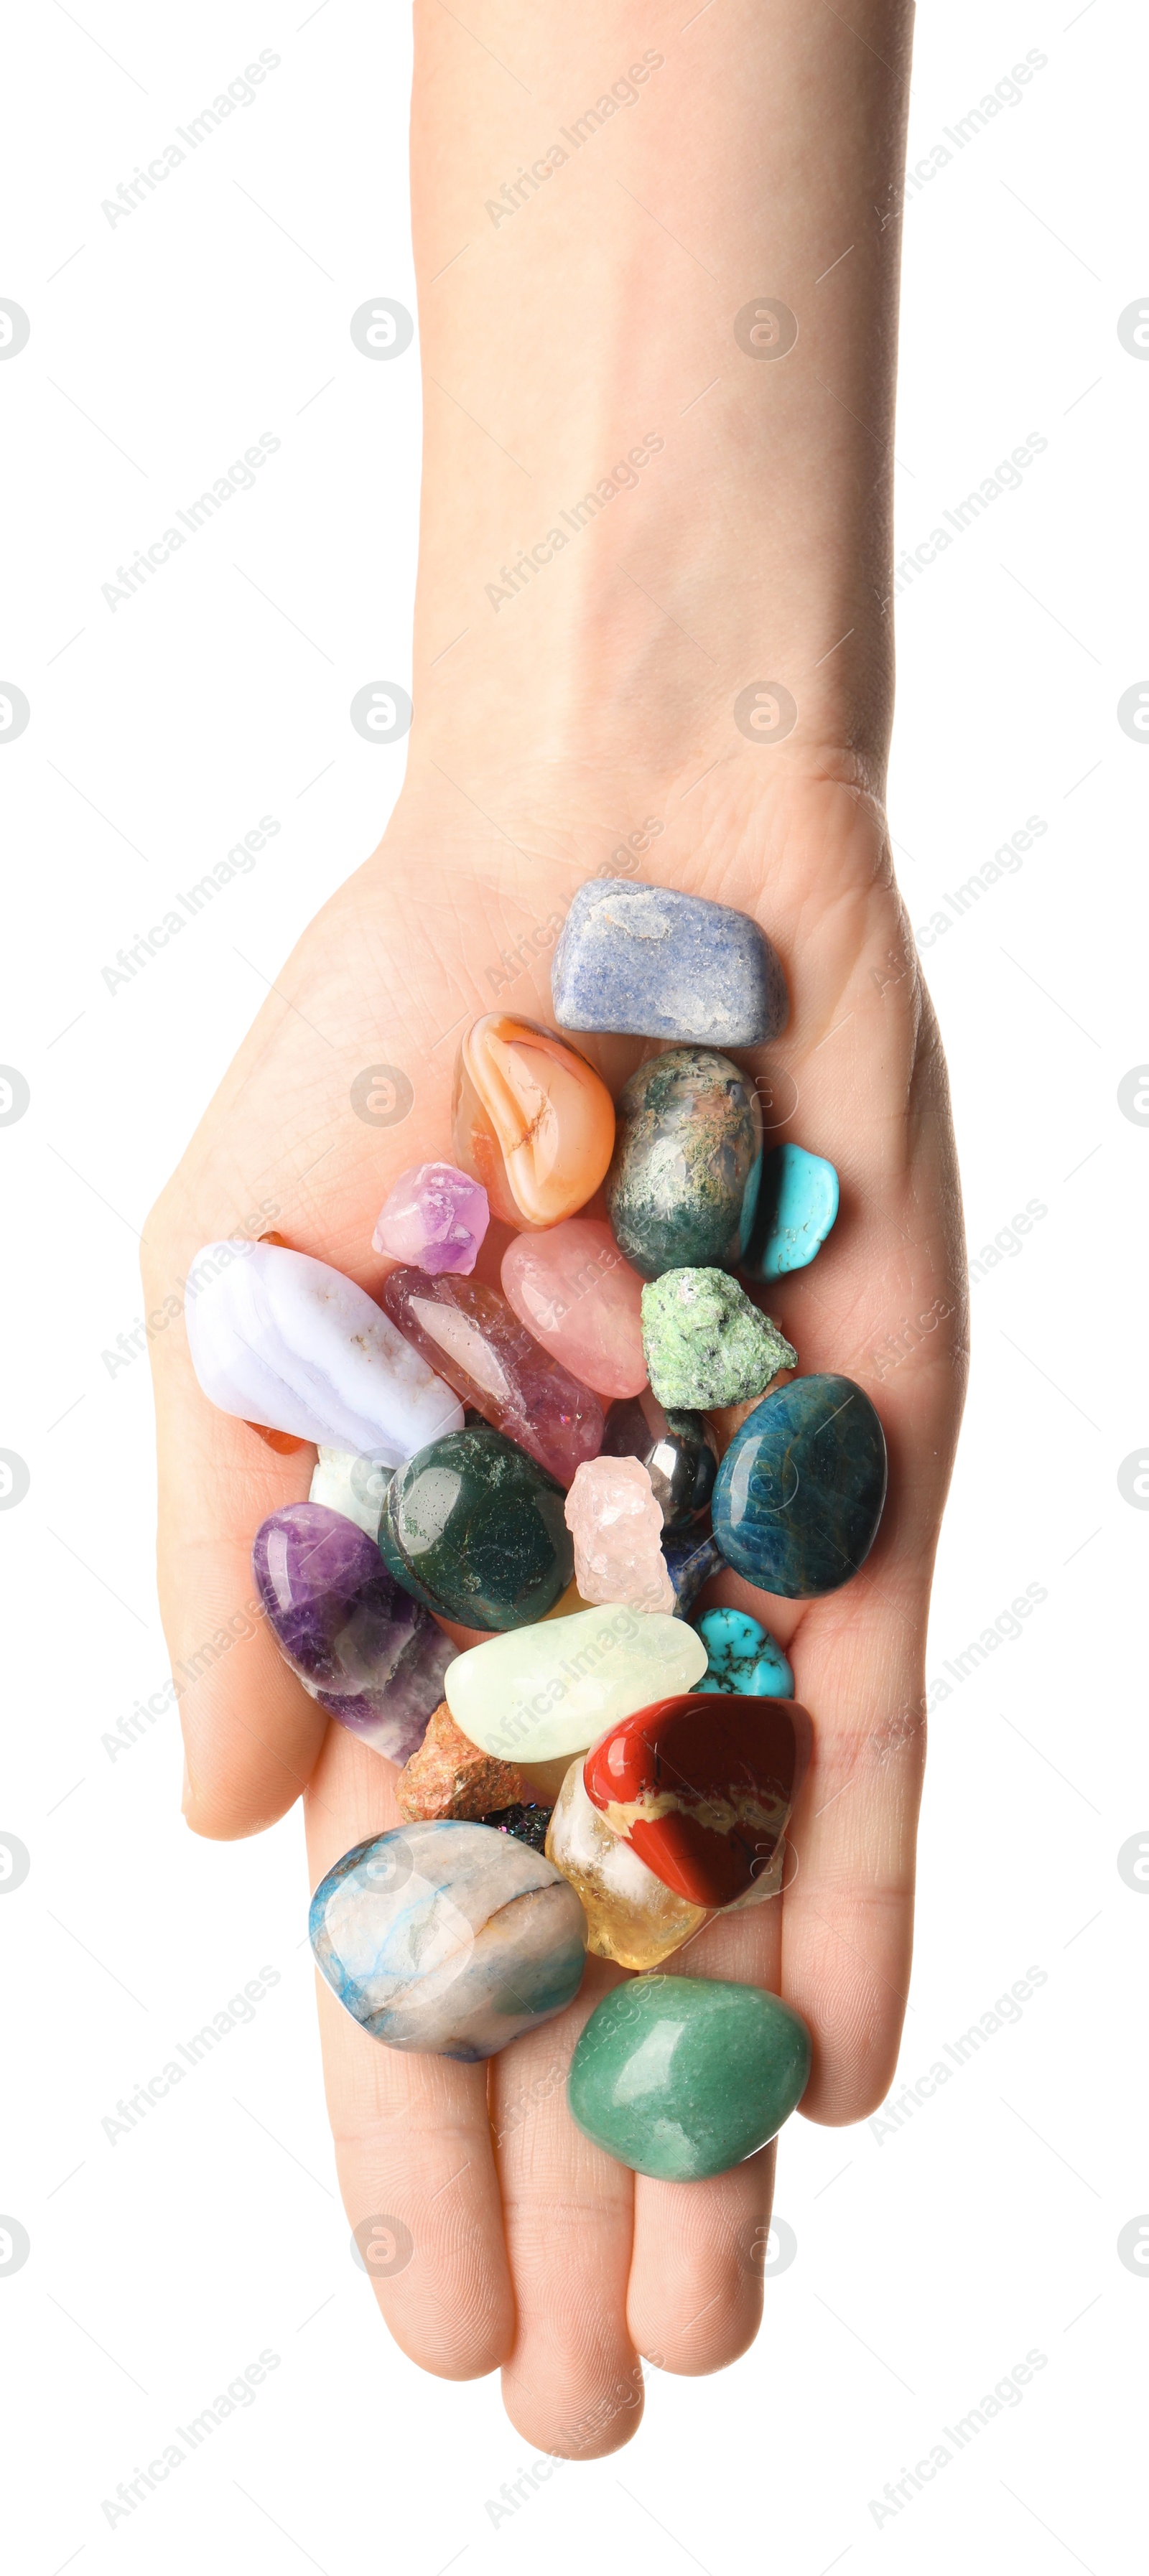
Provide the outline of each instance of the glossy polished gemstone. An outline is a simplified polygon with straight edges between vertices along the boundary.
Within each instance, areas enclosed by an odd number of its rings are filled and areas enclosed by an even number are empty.
[[[575,894],[552,961],[552,997],[559,1026],[583,1031],[646,1035],[666,1040],[697,1040],[721,1046],[753,1047],[779,1034],[787,1023],[788,1001],[782,968],[772,945],[749,916],[730,907],[664,887],[607,879],[586,881]]]
[[[827,1374],[800,1378],[768,1395],[737,1431],[720,1466],[713,1503],[714,1532],[724,1559],[759,1589],[787,1598],[809,1598],[837,1589],[857,1572],[868,1554],[880,1522],[887,1482],[886,1446],[879,1417],[865,1392],[847,1377]]]
[[[461,1406],[364,1290],[329,1265],[276,1243],[217,1243],[202,1248],[190,1266],[186,1318],[192,1363],[204,1394],[224,1411],[304,1440],[365,1454],[384,1466],[395,1466],[427,1441],[461,1423]]]
[[[640,1314],[642,1280],[624,1259],[607,1225],[600,1220],[576,1216],[545,1232],[519,1235],[504,1255],[501,1268],[502,1287],[515,1312],[543,1345],[585,1384],[606,1397],[634,1396],[647,1383]]]
[[[516,1769],[482,1752],[460,1732],[444,1699],[432,1712],[423,1741],[405,1765],[394,1785],[396,1803],[405,1821],[428,1821],[452,1817],[484,1822],[490,1809],[521,1801],[525,1787]]]
[[[647,1469],[635,1458],[599,1458],[579,1468],[567,1497],[565,1517],[575,1546],[575,1580],[584,1599],[592,1604],[623,1602],[647,1610],[673,1612],[676,1596],[662,1554],[662,1516]]]
[[[586,1794],[582,1757],[576,1757],[567,1772],[551,1818],[546,1844],[547,1855],[575,1889],[586,1912],[591,1953],[637,1971],[655,1968],[709,1920],[709,1911],[672,1892],[626,1841],[614,1832]]]
[[[757,1203],[762,1147],[761,1108],[752,1082],[725,1055],[700,1047],[675,1047],[636,1069],[618,1099],[616,1145],[606,1184],[607,1207],[615,1237],[633,1267],[647,1280],[679,1266],[735,1265],[749,1240]]]
[[[493,1215],[513,1226],[548,1227],[578,1213],[598,1189],[609,1164],[614,1142],[615,1111],[606,1087],[584,1058],[563,1038],[528,1021],[493,1012],[475,1021],[462,1040],[456,1064],[452,1111],[453,1148],[460,1164],[484,1184]]]
[[[702,1978],[654,1975],[617,1986],[588,2020],[574,2052],[568,2082],[568,2104],[579,2128],[622,2165],[655,2178],[678,2182],[707,2178],[733,2168],[775,2136],[803,2096],[810,2070],[810,2037],[801,2017],[777,1997],[756,1987]]]
[[[437,1624],[393,1579],[373,1539],[351,1520],[321,1505],[309,1502],[284,1507],[264,1521],[253,1544],[252,1559],[255,1587],[281,1650],[312,1696],[349,1730],[391,1760],[404,1763],[422,1742],[432,1710],[443,1700],[443,1675],[458,1650]]]
[[[591,1748],[584,1765],[585,1790],[608,1824],[675,1893],[702,1907],[719,1908],[744,1894],[772,1862],[809,1756],[811,1729],[807,1713],[794,1702],[690,1694],[663,1701],[616,1723]]]
[[[702,1614],[696,1624],[708,1654],[707,1671],[698,1686],[700,1692],[739,1696],[793,1698],[795,1682],[790,1664],[771,1634],[748,1613],[729,1607],[717,1607]]]
[[[491,2056],[519,2034],[561,2013],[579,1988],[585,1957],[586,1926],[576,1895],[548,1861],[518,1840],[477,1823],[446,1821],[407,1825],[355,1846],[324,1878],[311,1901],[310,1932],[315,1961],[340,2002],[373,2037],[394,2048],[473,2061]]]
[[[446,1694],[453,1716],[471,1742],[511,1763],[546,1764],[583,1750],[615,1719],[672,1693],[690,1691],[705,1668],[705,1648],[696,1632],[680,1619],[627,1608],[598,1607],[485,1642],[455,1657]]]
[[[395,1579],[428,1608],[469,1627],[496,1631],[517,1629],[543,1619],[569,1583],[573,1572],[573,1546],[563,1518],[564,1489],[519,1447],[485,1424],[459,1430],[419,1451],[391,1481],[384,1504],[378,1543]]]
[[[675,1595],[674,1617],[681,1620],[688,1619],[704,1584],[723,1569],[724,1561],[711,1532],[694,1527],[664,1534],[662,1550]]]
[[[836,1221],[839,1205],[838,1173],[829,1161],[787,1141],[764,1156],[757,1212],[753,1232],[741,1265],[751,1276],[770,1281],[807,1266],[822,1246]]]
[[[675,1531],[699,1520],[709,1505],[718,1465],[718,1441],[702,1413],[683,1408],[666,1410],[648,1387],[641,1395],[612,1406],[606,1420],[601,1456],[636,1456],[650,1474],[653,1491],[661,1509],[665,1529]]]
[[[728,1272],[715,1268],[685,1268],[668,1271],[643,1289],[642,1304],[644,1342],[652,1390],[665,1406],[707,1410],[737,1404],[761,1393],[780,1369],[796,1366],[797,1354],[769,1317],[762,1313]]]
[[[430,1277],[422,1270],[404,1267],[392,1271],[381,1289],[382,1304],[390,1319],[462,1401],[526,1451],[557,1480],[568,1485],[580,1463],[595,1457],[600,1447],[606,1420],[601,1402],[534,1338],[498,1290],[467,1278]]]
[[[373,1539],[377,1537],[384,1495],[393,1469],[380,1467],[369,1458],[320,1444],[308,1496],[311,1502],[321,1504],[353,1521]]]
[[[487,1196],[480,1183],[447,1162],[429,1162],[403,1173],[392,1187],[377,1220],[373,1236],[373,1249],[405,1263],[416,1263],[428,1274],[470,1274],[491,1220]]]

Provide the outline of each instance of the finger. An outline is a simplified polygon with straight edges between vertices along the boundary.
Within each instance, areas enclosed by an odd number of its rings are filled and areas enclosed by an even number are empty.
[[[642,2373],[624,2319],[632,2230],[633,2176],[578,2131],[566,2107],[566,2073],[575,2043],[589,2014],[619,1977],[601,1962],[591,1961],[578,2000],[560,2019],[519,2040],[492,2062],[492,2113],[517,2316],[517,2333],[503,2373],[504,2403],[518,2430],[538,2449],[577,2459],[604,2456],[629,2441],[642,2414]]]
[[[762,2254],[773,2195],[774,2151],[770,2145],[721,2176],[679,2185],[636,2176],[633,2251],[627,2309],[629,2327],[638,2350],[657,2367],[679,2375],[703,2374],[725,2367],[747,2349],[758,2331],[762,2302]],[[745,1912],[710,1922],[667,1963],[667,1975],[706,1976],[758,1985],[777,1991],[781,1951],[781,1897],[772,1897]]]
[[[378,2303],[390,2331],[409,2357],[438,2376],[455,2379],[476,2377],[495,2369],[513,2343],[514,2315],[487,2106],[487,2067],[389,2049],[360,2028],[321,1978],[317,1979],[324,2070],[341,2195],[353,2231],[371,2218],[386,2222],[402,2262],[402,2269],[372,2275]],[[393,1768],[333,1723],[306,1799],[309,1866],[313,1887],[348,1848],[402,1822],[392,1795]]]

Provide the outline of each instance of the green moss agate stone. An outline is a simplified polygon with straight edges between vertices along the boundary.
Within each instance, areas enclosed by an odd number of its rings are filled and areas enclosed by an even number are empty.
[[[389,1569],[407,1592],[430,1609],[473,1628],[493,1632],[512,1630],[542,1620],[573,1576],[573,1542],[564,1522],[565,1490],[518,1445],[483,1423],[447,1434],[420,1450],[395,1473],[387,1490],[378,1543]]]
[[[671,1270],[643,1288],[641,1302],[643,1342],[651,1388],[663,1407],[705,1410],[737,1404],[762,1393],[779,1370],[797,1365],[797,1353],[773,1323],[724,1269],[691,1267]]]
[[[752,1084],[724,1054],[700,1046],[679,1046],[637,1068],[616,1103],[616,1145],[604,1188],[614,1237],[633,1266],[648,1280],[671,1268],[695,1265],[735,1265],[746,1251],[755,1215],[762,1155],[761,1108]]]
[[[568,2082],[568,2105],[579,2128],[621,2164],[655,2178],[681,2182],[711,2177],[734,2167],[774,2137],[801,2099],[810,2073],[811,2049],[807,2026],[794,2010],[772,1994],[747,1984],[667,1975],[645,1975],[611,1991],[587,2022],[572,2058]]]
[[[724,1559],[745,1579],[768,1593],[795,1600],[836,1590],[858,1571],[873,1544],[884,1504],[887,1478],[886,1446],[880,1420],[866,1392],[843,1375],[819,1374],[797,1379],[767,1396],[739,1428],[721,1463],[713,1497],[713,1532]]]

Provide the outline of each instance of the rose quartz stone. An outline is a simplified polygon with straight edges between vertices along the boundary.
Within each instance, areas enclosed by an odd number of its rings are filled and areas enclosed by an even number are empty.
[[[541,1344],[596,1393],[612,1398],[638,1395],[648,1383],[641,1324],[642,1280],[622,1255],[606,1222],[577,1215],[544,1232],[523,1233],[507,1248],[501,1267],[502,1286],[509,1303]]]
[[[579,1466],[566,1497],[565,1518],[574,1540],[576,1582],[583,1599],[595,1606],[619,1602],[646,1611],[672,1612],[676,1597],[661,1546],[663,1519],[647,1469],[637,1458],[598,1457]]]
[[[402,1262],[416,1264],[430,1275],[471,1273],[491,1218],[487,1194],[481,1184],[448,1162],[430,1162],[404,1172],[394,1184],[378,1218],[373,1237],[373,1248]]]

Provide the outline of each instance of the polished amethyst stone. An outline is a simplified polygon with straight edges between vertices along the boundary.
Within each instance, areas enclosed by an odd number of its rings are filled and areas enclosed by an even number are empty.
[[[357,1525],[324,1505],[304,1501],[272,1513],[257,1532],[252,1555],[255,1585],[282,1652],[312,1696],[347,1728],[388,1758],[402,1765],[420,1747],[432,1711],[443,1699],[443,1674],[458,1651],[430,1614],[395,1583],[373,1539]]]

